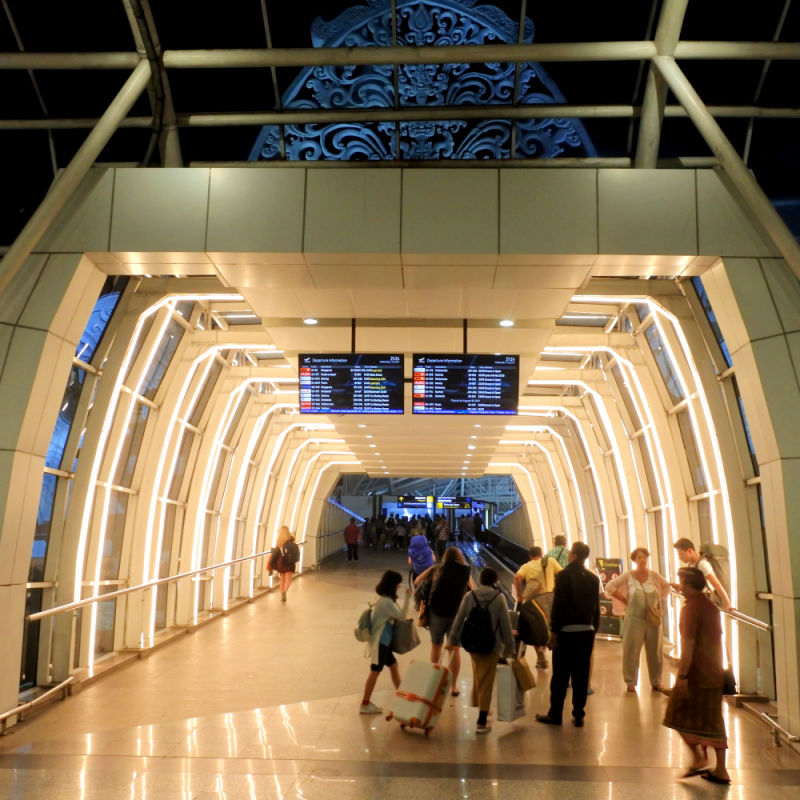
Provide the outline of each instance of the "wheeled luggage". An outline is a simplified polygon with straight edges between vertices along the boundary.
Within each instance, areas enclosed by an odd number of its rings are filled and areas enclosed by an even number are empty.
[[[452,671],[444,665],[421,661],[412,661],[407,669],[396,694],[391,710],[387,716],[387,720],[396,719],[403,730],[407,727],[422,729],[427,737],[434,728],[448,695],[452,681]]]

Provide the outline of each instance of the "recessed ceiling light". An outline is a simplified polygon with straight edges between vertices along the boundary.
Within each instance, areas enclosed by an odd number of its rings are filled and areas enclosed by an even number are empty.
[[[472,439],[476,439],[478,438],[477,435],[471,435],[470,438]]]
[[[303,323],[307,325],[314,325],[318,324],[318,320],[317,319],[312,317],[308,317],[303,319]]]
[[[360,424],[359,422],[358,427],[361,428],[365,428],[367,427],[366,424]]]
[[[472,426],[476,428],[481,428],[482,426],[481,424],[477,423]]]
[[[374,438],[374,436],[372,435],[365,435],[365,438],[370,439]]]
[[[472,444],[471,444],[466,447],[470,450],[472,450],[476,449],[476,446]]]
[[[510,327],[514,326],[514,321],[510,319],[504,319],[499,321],[499,325],[502,327]]]
[[[369,447],[371,448],[375,448],[378,446],[375,444],[369,444]]]

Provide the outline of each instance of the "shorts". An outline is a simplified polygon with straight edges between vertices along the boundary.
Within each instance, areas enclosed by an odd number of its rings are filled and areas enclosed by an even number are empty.
[[[430,610],[429,617],[428,627],[432,644],[437,645],[443,644],[445,636],[449,633],[454,618],[442,617]]]
[[[371,671],[381,672],[384,666],[391,667],[397,663],[396,659],[389,645],[379,644],[379,656],[378,663],[370,666]]]

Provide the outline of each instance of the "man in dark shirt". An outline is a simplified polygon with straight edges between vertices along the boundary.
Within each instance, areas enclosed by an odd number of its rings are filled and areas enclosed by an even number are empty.
[[[572,687],[573,721],[576,727],[582,727],[589,680],[591,658],[596,630],[599,624],[599,606],[600,584],[598,577],[583,567],[589,553],[589,547],[581,542],[575,542],[570,551],[567,565],[556,577],[552,612],[550,622],[551,635],[549,645],[553,651],[553,673],[550,685],[550,709],[546,715],[536,714],[536,721],[546,724],[561,725],[563,708],[567,689],[571,681]]]

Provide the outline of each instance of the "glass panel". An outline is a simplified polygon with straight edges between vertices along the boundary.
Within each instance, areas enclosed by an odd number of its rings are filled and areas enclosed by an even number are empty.
[[[43,581],[46,557],[49,541],[57,480],[56,476],[51,474],[44,474],[40,496],[38,513],[28,577],[28,581]]]
[[[646,483],[649,489],[651,505],[660,505],[662,501],[658,488],[654,467],[650,455],[650,451],[645,442],[641,438],[637,442],[646,479]]]
[[[735,375],[731,375],[732,386],[737,402],[740,414],[750,456],[751,462],[755,476],[760,475],[759,466],[746,415]]]
[[[73,366],[71,370],[48,450],[45,461],[46,466],[53,469],[60,469],[65,446],[73,423],[75,413],[83,386],[86,374],[83,369]]]
[[[210,541],[215,541],[215,535],[212,539],[212,531],[216,531],[218,517],[206,511],[204,516],[203,533],[200,554],[200,566],[206,566],[210,563],[208,550]]]
[[[75,357],[89,364],[103,336],[128,280],[128,276],[114,276],[107,278],[92,312],[76,349]]]
[[[707,478],[700,462],[696,440],[688,408],[683,408],[676,416],[694,486],[694,494],[699,494],[708,490]]]
[[[114,632],[116,608],[116,599],[96,603],[97,605],[97,616],[95,633],[94,652],[96,656],[101,654],[113,652],[114,646]],[[99,594],[105,594],[114,591],[117,587],[110,586],[100,588]]]
[[[128,503],[130,495],[123,492],[112,492],[109,507],[105,539],[103,543],[103,551],[101,561],[100,580],[118,579],[119,575],[119,570]]]
[[[157,579],[162,579],[170,576],[170,562],[176,522],[177,507],[173,504],[167,504],[165,508],[164,524]],[[162,630],[166,628],[166,621],[167,603],[169,592],[169,584],[162,584],[157,589],[155,620],[155,630]]]
[[[639,323],[643,323],[650,315],[650,306],[646,303],[638,303],[633,306],[639,319]]]
[[[185,331],[182,325],[176,319],[171,319],[167,325],[156,352],[156,354],[140,384],[139,393],[152,401],[157,391],[175,352]]]
[[[230,445],[234,438],[240,421],[243,415],[251,393],[245,390],[242,393],[232,419],[225,433],[224,442],[226,445]]]
[[[612,374],[619,389],[620,394],[624,404],[628,412],[634,431],[641,429],[642,425],[631,395],[628,385],[619,366],[615,364],[611,369]]]
[[[218,504],[217,498],[223,496],[232,460],[231,455],[225,451],[219,449],[215,467],[215,471],[210,485],[208,499],[208,509],[218,509]]]
[[[692,283],[696,291],[699,300],[707,318],[718,344],[723,357],[728,367],[732,367],[732,359],[723,336],[716,317],[700,277],[692,277]]]
[[[217,380],[222,370],[222,362],[215,358],[208,372],[205,383],[202,390],[199,394],[198,398],[189,418],[189,423],[199,428],[200,420],[215,386]]]
[[[194,301],[188,300],[178,302],[175,307],[175,313],[181,316],[187,321],[189,321],[194,307]]]
[[[685,398],[685,394],[674,372],[671,360],[665,348],[660,334],[655,324],[646,328],[645,335],[672,402],[676,404]]]
[[[153,325],[156,314],[152,312],[143,322],[140,333],[136,340],[129,362],[125,378],[126,382],[130,375],[131,370],[134,366],[142,348],[148,336]]]
[[[713,532],[711,516],[711,504],[709,498],[703,498],[697,501],[697,510],[699,530],[700,536],[699,540],[700,544],[704,543],[713,542]]]
[[[139,403],[136,407],[129,421],[122,445],[120,456],[112,483],[118,486],[130,487],[143,437],[147,420],[151,410],[147,405]]]
[[[190,429],[184,427],[183,432],[171,482],[167,495],[168,499],[178,500],[180,495],[180,489],[189,459],[195,435]]]
[[[40,619],[33,622],[25,622],[23,630],[22,655],[20,674],[20,690],[30,688],[36,684],[36,677],[40,632]],[[26,602],[25,611],[26,615],[36,613],[42,610],[43,589],[28,589],[26,595]]]

